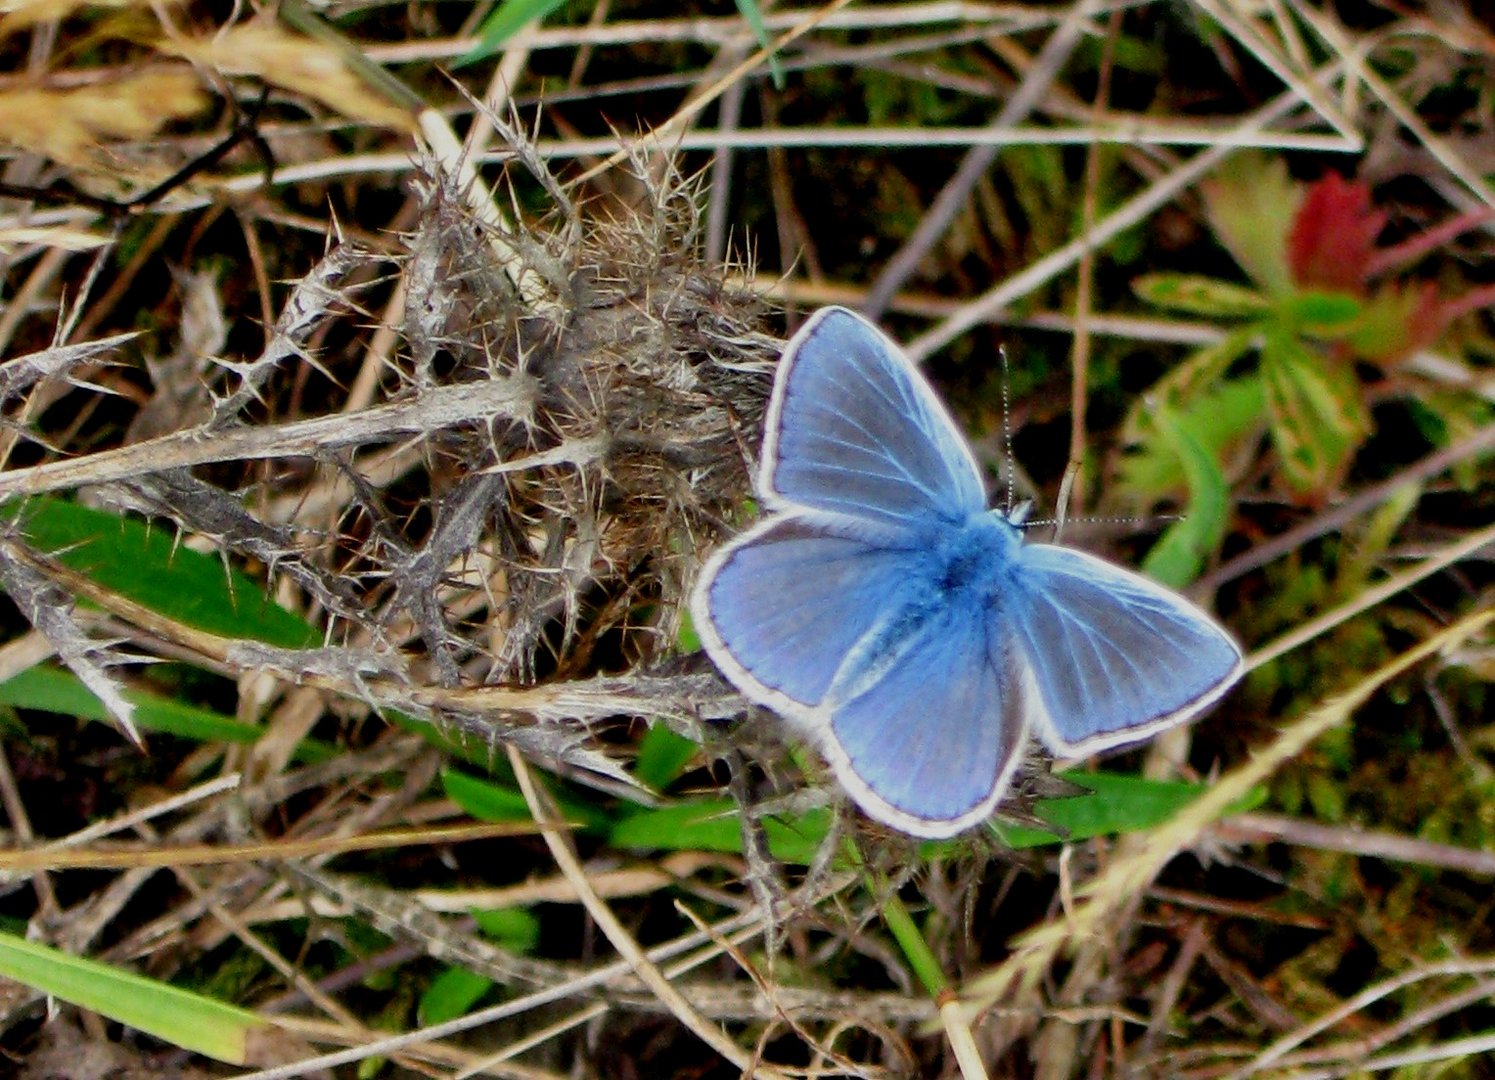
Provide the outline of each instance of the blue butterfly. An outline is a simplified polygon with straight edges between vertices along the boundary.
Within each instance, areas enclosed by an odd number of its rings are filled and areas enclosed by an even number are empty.
[[[1242,654],[1234,640],[1204,612],[1160,585],[1079,550],[1022,542],[1021,515],[988,510],[980,469],[949,413],[911,362],[878,328],[853,311],[831,306],[815,313],[786,345],[768,409],[757,489],[766,516],[711,557],[691,598],[694,621],[712,661],[745,696],[777,712],[821,751],[857,804],[872,817],[916,837],[949,837],[989,817],[1006,790],[1030,731],[1059,756],[1076,757],[1141,740],[1199,713],[1221,698],[1242,673]]]

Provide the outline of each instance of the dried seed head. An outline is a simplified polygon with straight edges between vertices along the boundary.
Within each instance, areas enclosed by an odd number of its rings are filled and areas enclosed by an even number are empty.
[[[445,546],[439,566],[483,552],[493,560],[502,626],[486,681],[525,680],[555,668],[578,674],[592,663],[636,662],[674,641],[679,606],[718,522],[735,515],[750,490],[743,449],[758,433],[778,342],[757,329],[765,308],[756,294],[728,285],[723,267],[705,265],[697,252],[698,187],[672,174],[650,183],[639,170],[647,199],[605,219],[584,219],[562,208],[538,224],[497,224],[476,216],[455,184],[432,171],[423,176],[421,218],[408,239],[406,326],[409,388],[503,377],[534,379],[534,407],[526,417],[433,434],[447,465],[433,470],[430,498],[436,533],[458,530],[461,542]],[[405,598],[433,581],[395,566],[391,579]],[[442,628],[425,625],[449,647],[468,652]],[[484,472],[499,482],[473,483]],[[461,505],[474,495],[487,505]]]

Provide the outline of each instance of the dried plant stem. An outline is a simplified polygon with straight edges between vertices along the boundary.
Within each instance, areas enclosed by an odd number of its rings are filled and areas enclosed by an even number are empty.
[[[862,309],[870,318],[877,319],[939,237],[944,234],[977,183],[988,171],[998,152],[995,145],[973,141],[974,145],[938,194],[913,233],[890,259],[870,288]],[[1047,41],[1015,92],[989,125],[996,133],[1015,126],[1030,113],[1047,90],[1079,41],[1083,24],[1099,6],[1097,0],[1078,0]]]
[[[1374,607],[1389,598],[1488,545],[1495,544],[1495,524],[1469,535],[1436,555],[1370,588],[1343,604],[1293,629],[1267,645],[1251,653],[1246,660],[1247,670],[1252,670],[1272,661],[1357,615]]]
[[[1199,6],[1231,32],[1234,37],[1305,102],[1311,105],[1321,118],[1331,125],[1340,136],[1345,150],[1358,153],[1363,147],[1363,139],[1352,123],[1328,96],[1323,86],[1290,57],[1284,57],[1279,49],[1260,32],[1256,24],[1249,19],[1239,17],[1219,0],[1197,0]],[[1326,38],[1339,59],[1350,70],[1357,65],[1341,38]]]
[[[1274,1043],[1250,1062],[1228,1075],[1224,1080],[1243,1080],[1278,1062],[1290,1051],[1321,1032],[1331,1029],[1379,1000],[1424,980],[1441,977],[1479,975],[1495,972],[1495,958],[1467,958],[1461,960],[1425,965],[1367,988],[1321,1016]],[[1369,1063],[1359,1062],[1357,1068],[1365,1069]]]
[[[1330,698],[1281,732],[1271,744],[1256,753],[1248,762],[1229,773],[1165,825],[1151,831],[1146,847],[1116,861],[1079,891],[1080,898],[1064,920],[1047,923],[1023,935],[1010,959],[969,986],[969,1007],[977,1011],[995,1004],[1016,990],[1029,993],[1062,951],[1087,938],[1107,934],[1106,924],[1119,905],[1133,901],[1175,854],[1195,842],[1201,833],[1278,768],[1327,732],[1343,723],[1379,688],[1429,657],[1465,641],[1495,621],[1495,611],[1481,610],[1466,616],[1360,680],[1348,690]]]
[[[1083,471],[1087,435],[1087,406],[1089,395],[1089,365],[1092,349],[1090,322],[1093,311],[1095,249],[1083,252],[1078,265],[1073,334],[1071,345],[1071,408],[1069,456],[1055,507],[1057,541],[1070,505],[1074,486],[1079,485],[1082,505],[1088,506]],[[1092,144],[1086,154],[1082,206],[1081,235],[1088,236],[1093,228],[1101,175],[1101,148]],[[1104,110],[1110,87],[1116,38],[1120,31],[1119,13],[1113,11],[1102,52],[1097,91],[1092,107],[1097,116]]]
[[[684,105],[665,123],[650,131],[646,137],[652,145],[663,147],[671,144],[681,131],[727,89],[774,54],[818,26],[833,14],[849,4],[852,0],[832,0],[824,9],[794,26],[769,45],[754,52]],[[568,186],[577,186],[628,160],[633,153],[632,148],[626,147],[615,152],[602,162],[570,181]]]
[[[0,473],[0,500],[19,495],[65,490],[88,484],[107,483],[174,469],[225,461],[263,459],[285,456],[320,457],[333,450],[408,435],[427,434],[456,425],[495,418],[519,419],[527,415],[534,391],[531,381],[523,377],[496,377],[485,382],[434,387],[412,401],[278,425],[226,429],[210,432],[192,429],[89,456]]]
[[[1074,265],[1085,252],[1106,243],[1126,229],[1138,223],[1187,188],[1200,180],[1232,153],[1235,147],[1218,143],[1203,150],[1143,190],[1096,224],[1087,234],[1075,238],[966,305],[953,316],[905,346],[905,350],[916,362],[924,359],[978,323],[990,319],[1010,304]],[[1258,132],[1302,103],[1299,95],[1289,90],[1236,125],[1239,132]],[[1339,74],[1340,65],[1336,60],[1319,69],[1313,77],[1325,85]]]
[[[109,818],[97,821],[71,834],[25,853],[29,855],[42,855],[48,852],[60,852],[111,834],[133,829],[158,817],[176,813],[196,803],[239,788],[240,774],[228,774],[205,782],[183,792]],[[6,876],[0,873],[0,881],[6,880]],[[16,852],[6,852],[11,855],[21,854]]]
[[[1495,877],[1495,852],[1453,846],[1387,832],[1368,830],[1353,826],[1334,826],[1268,813],[1245,813],[1221,822],[1216,828],[1221,839],[1230,842],[1282,842],[1329,851],[1339,851],[1367,857],[1450,870],[1470,875]]]
[[[607,938],[636,974],[683,1025],[714,1050],[748,1075],[765,1077],[771,1080],[786,1080],[786,1073],[760,1064],[695,1009],[659,970],[591,886],[584,870],[571,847],[567,835],[547,827],[544,833],[546,843],[558,866],[571,883],[583,905]],[[556,821],[548,796],[540,790],[522,754],[511,745],[507,747],[508,759],[537,823],[543,826]]]
[[[234,938],[259,957],[289,985],[296,988],[310,1002],[343,1028],[361,1038],[374,1037],[374,1031],[364,1025],[354,1013],[335,998],[326,993],[295,964],[290,962],[242,921],[236,912],[212,898],[212,889],[205,885],[190,871],[177,866],[175,877],[192,896],[202,903],[209,914]],[[402,1054],[394,1058],[405,1068],[412,1067],[414,1063]]]
[[[1339,52],[1348,73],[1363,82],[1388,110],[1427,150],[1450,174],[1456,177],[1487,207],[1495,207],[1495,191],[1476,168],[1445,139],[1433,132],[1397,92],[1369,67],[1365,59],[1364,50],[1348,41],[1343,30],[1331,19],[1307,4],[1294,2],[1294,9],[1309,25],[1313,26],[1330,46]]]
[[[475,158],[483,151],[471,141],[480,134],[476,129],[469,133],[469,142],[459,141],[445,116],[437,110],[427,108],[417,116],[420,132],[433,158],[452,179],[456,190],[460,192],[475,220],[494,227],[487,232],[488,242],[492,245],[499,265],[503,266],[526,303],[534,310],[544,310],[555,305],[552,291],[541,275],[522,261],[505,238],[510,223],[493,197],[492,192],[477,171]],[[493,125],[488,112],[479,110],[475,123],[482,123],[488,132]]]
[[[0,744],[0,806],[4,807],[12,831],[20,844],[34,841],[35,835],[25,803],[22,798],[4,746]],[[62,910],[57,898],[50,874],[41,872],[31,877],[29,882],[37,897],[41,916],[50,922],[60,918]]]
[[[611,982],[632,970],[627,959],[620,959],[570,981],[525,995],[444,1023],[405,1033],[289,1065],[240,1076],[235,1080],[292,1080],[312,1070],[356,1062],[409,1047],[417,1047],[582,994]],[[711,936],[695,930],[673,941],[649,950],[647,956],[656,963],[704,946],[703,954],[695,958],[698,964],[720,952],[711,942],[712,935],[739,942],[762,931],[763,920],[755,913],[734,916],[714,927]],[[271,1022],[324,1037],[328,1034],[319,1026],[311,1027],[290,1018],[271,1018]]]
[[[728,130],[703,129],[678,133],[664,142],[671,151],[731,149],[862,148],[915,151],[935,146],[983,146],[997,149],[1014,146],[1086,146],[1091,145],[1204,147],[1234,149],[1263,148],[1350,152],[1339,135],[1266,131],[1210,123],[1130,118],[1054,129],[1016,126],[1007,128],[850,126]],[[344,155],[282,166],[274,172],[273,186],[282,187],[378,174],[405,175],[415,167],[410,152],[396,151]],[[200,182],[201,194],[177,194],[162,203],[162,212],[178,214],[210,206],[217,197],[255,193],[267,188],[263,174],[251,173]],[[618,139],[602,137],[537,140],[534,150],[548,161],[617,154]],[[60,226],[94,219],[96,212],[79,206],[35,210],[25,221],[31,226]],[[511,161],[512,151],[492,150],[473,155],[474,164]],[[11,218],[0,217],[0,229],[16,227]]]
[[[1064,16],[1038,5],[970,2],[963,0],[918,1],[859,6],[822,17],[822,27],[843,31],[884,31],[949,24],[981,28],[989,34],[1050,27]],[[535,51],[561,48],[683,43],[723,47],[751,37],[737,16],[693,17],[670,19],[626,19],[588,26],[539,26],[515,35],[510,45]],[[465,36],[398,43],[369,43],[365,48],[366,55],[381,63],[400,64],[426,60],[440,60],[467,54],[479,43],[476,37]],[[764,12],[764,26],[775,33],[799,28],[808,11],[804,8]],[[1144,7],[1152,0],[1111,0],[1104,10]]]
[[[1406,486],[1423,482],[1464,461],[1477,460],[1495,451],[1495,425],[1486,425],[1464,440],[1434,452],[1385,480],[1361,490],[1341,503],[1229,560],[1205,575],[1188,590],[1191,595],[1202,597],[1211,595],[1222,585],[1289,553],[1297,551],[1313,539],[1341,528],[1352,520],[1385,502]]]
[[[39,850],[0,850],[0,872],[13,873],[60,869],[128,869],[148,867],[178,867],[332,855],[356,851],[386,850],[417,845],[458,843],[504,836],[531,835],[536,826],[511,823],[485,823],[437,827],[426,826],[339,837],[319,837],[302,840],[278,840],[238,844],[217,843],[187,847],[153,846],[109,850],[47,847]]]

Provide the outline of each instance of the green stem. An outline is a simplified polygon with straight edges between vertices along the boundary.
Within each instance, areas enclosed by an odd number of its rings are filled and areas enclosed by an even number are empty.
[[[882,917],[916,976],[931,996],[939,1001],[943,992],[948,991],[949,985],[942,969],[920,930],[908,910],[883,876],[867,866],[856,846],[849,839],[843,846],[844,854],[853,865],[861,869],[869,892],[880,904]]]
[[[882,917],[914,972],[930,995],[938,1001],[949,987],[943,971],[923,935],[900,898],[895,894],[889,893],[882,904]]]

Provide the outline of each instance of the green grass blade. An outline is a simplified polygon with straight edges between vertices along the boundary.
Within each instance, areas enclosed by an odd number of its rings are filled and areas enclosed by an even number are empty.
[[[107,589],[182,624],[228,638],[250,638],[283,648],[302,648],[321,644],[320,635],[308,623],[277,605],[265,595],[263,585],[237,570],[227,569],[219,558],[181,547],[173,530],[57,499],[38,497],[0,508],[0,516],[18,521],[29,543]]]
[[[1017,849],[1106,835],[1143,831],[1159,825],[1208,789],[1205,785],[1157,781],[1119,774],[1069,771],[1064,778],[1088,788],[1092,793],[1071,798],[1042,800],[1038,806],[1038,814],[1065,834],[995,822],[992,826],[1002,839]],[[728,798],[699,799],[631,814],[613,827],[608,838],[614,847],[638,850],[686,850],[742,853],[741,835],[736,804]],[[763,822],[773,856],[786,862],[806,864],[814,857],[829,828],[829,811],[817,810],[790,818],[770,818]],[[939,841],[920,846],[931,854],[953,842]]]
[[[1091,794],[1071,798],[1042,800],[1038,806],[1037,815],[1065,832],[1063,836],[1038,829],[998,823],[995,827],[1001,838],[1015,848],[1042,846],[1063,840],[1072,842],[1098,836],[1147,831],[1163,824],[1208,790],[1208,785],[1174,781],[1161,781],[1118,773],[1069,771],[1062,774],[1064,779],[1090,789]],[[1265,789],[1257,789],[1247,801],[1231,808],[1232,813],[1244,812],[1259,804],[1265,797]]]
[[[757,0],[736,0],[736,6],[749,25],[762,48],[769,49],[772,43],[762,16],[762,12]],[[783,90],[785,86],[785,76],[776,54],[771,52],[768,58],[770,73],[776,89]]]
[[[252,743],[264,733],[261,727],[217,712],[150,693],[131,690],[124,695],[136,708],[134,720],[141,729],[205,742]],[[39,665],[0,684],[0,704],[49,712],[108,723],[110,718],[102,702],[70,672]],[[296,759],[309,762],[328,760],[338,752],[333,746],[311,740],[303,740],[296,752]]]
[[[743,848],[737,804],[728,798],[712,798],[679,803],[657,809],[633,813],[616,824],[609,834],[610,845],[624,849],[664,851],[672,850],[713,851],[741,854]],[[763,823],[770,850],[774,857],[788,863],[805,864],[812,860],[829,828],[829,811],[817,810],[789,819],[769,818]]]
[[[1249,318],[1263,315],[1271,309],[1271,301],[1258,291],[1226,281],[1200,275],[1158,273],[1143,276],[1134,281],[1133,288],[1139,297],[1158,306],[1214,318]]]
[[[251,1032],[266,1026],[259,1017],[238,1007],[9,934],[0,933],[0,975],[137,1029],[173,1045],[231,1064],[245,1065]]]
[[[440,1024],[466,1014],[484,997],[494,984],[491,979],[461,967],[449,967],[433,979],[420,998],[418,1006],[419,1023],[423,1026]]]
[[[527,26],[540,21],[562,6],[563,0],[505,0],[493,12],[478,30],[479,42],[473,49],[456,60],[454,66],[461,67],[486,58],[494,54],[512,37]]]
[[[701,750],[694,742],[679,735],[661,723],[655,723],[649,729],[642,740],[634,771],[636,778],[656,791],[663,791],[677,778]]]
[[[527,802],[517,787],[509,787],[491,780],[479,779],[457,769],[447,769],[442,772],[441,779],[445,793],[467,813],[480,820],[496,822],[529,821],[533,818]],[[589,830],[607,827],[607,819],[601,811],[561,792],[555,792],[556,801],[564,820]]]
[[[1219,546],[1224,538],[1229,508],[1228,486],[1219,465],[1206,449],[1191,435],[1174,410],[1161,405],[1154,411],[1153,420],[1170,447],[1177,454],[1187,481],[1189,497],[1184,517],[1170,526],[1148,554],[1143,565],[1144,571],[1156,580],[1178,589],[1199,577],[1207,559]]]

